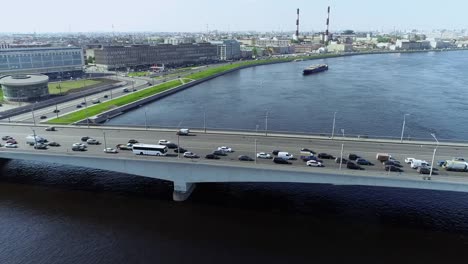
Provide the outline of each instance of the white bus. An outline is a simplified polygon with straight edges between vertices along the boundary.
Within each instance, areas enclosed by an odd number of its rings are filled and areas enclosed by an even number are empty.
[[[168,150],[167,146],[162,145],[144,144],[134,144],[133,147],[133,153],[139,155],[150,155],[161,156],[165,156]]]

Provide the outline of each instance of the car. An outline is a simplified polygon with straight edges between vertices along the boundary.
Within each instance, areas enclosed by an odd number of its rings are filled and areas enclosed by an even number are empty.
[[[366,165],[370,166],[374,165],[374,164],[367,160],[362,158],[357,158],[356,161],[357,164],[362,165]]]
[[[132,146],[133,145],[129,143],[131,146],[128,146],[128,144],[118,144],[116,145],[116,149],[123,150],[132,150]]]
[[[39,117],[41,118],[39,119],[47,119],[47,116],[43,115]]]
[[[246,155],[240,155],[239,157],[238,155],[238,160],[243,161],[254,161],[254,159]]]
[[[190,134],[190,130],[188,129],[180,129],[175,133],[178,135],[180,135],[185,136]]]
[[[5,148],[16,148],[19,146],[17,144],[11,143],[6,143],[5,146]]]
[[[42,143],[37,143],[35,144],[34,145],[34,149],[46,149],[48,148],[46,144]]]
[[[409,164],[414,160],[416,160],[414,159],[416,158],[409,157],[405,158],[405,161],[404,159],[405,163]]]
[[[315,167],[321,167],[325,166],[320,162],[315,161],[317,160],[311,160],[307,161],[306,165],[308,166]]]
[[[110,97],[107,95],[102,96],[105,98],[106,98]]]
[[[49,146],[56,147],[62,146],[58,143],[53,141],[46,144]]]
[[[183,153],[187,152],[187,150],[181,147],[177,147],[179,148],[175,148],[174,151],[176,153]]]
[[[349,161],[347,159],[338,157],[336,159],[335,157],[335,162],[339,164],[341,160],[342,165],[343,164],[345,164]]]
[[[396,166],[392,165],[386,165],[385,167],[385,171],[389,171],[400,172],[404,171],[402,169]]]
[[[452,160],[457,161],[464,161],[466,160],[462,157],[455,157],[453,158],[452,159]]]
[[[192,152],[185,152],[183,155],[183,157],[188,158],[198,158],[200,157],[196,154]]]
[[[10,136],[4,136],[3,135],[2,140],[8,140],[14,138]]]
[[[402,167],[402,165],[393,161],[389,161],[391,160],[384,162],[383,164],[386,166],[391,166]]]
[[[85,136],[81,138],[81,141],[85,142],[89,139],[91,138],[89,136]]]
[[[82,104],[80,105],[86,105],[86,102],[84,101],[80,103]]]
[[[304,152],[309,152],[315,155],[316,153],[316,152],[307,148],[303,148],[299,151]]]
[[[122,91],[125,93],[129,92],[128,88],[124,88]]]
[[[205,159],[220,159],[220,157],[216,155],[212,154],[207,154],[205,157]]]
[[[318,162],[323,163],[323,160],[322,160],[315,156],[308,156],[306,157],[302,157],[301,159],[305,162],[312,160],[314,160]]]
[[[45,127],[45,131],[56,131],[56,128],[54,126],[50,126],[46,128]]]
[[[426,167],[418,167],[417,172],[421,174],[430,174],[430,168]]]
[[[273,150],[272,153],[273,155],[277,156],[280,151],[281,153],[281,150]]]
[[[19,143],[13,138],[11,138],[7,140],[6,143],[17,144]]]
[[[274,163],[279,164],[286,164],[291,165],[292,163],[287,160],[283,159],[284,158],[275,157],[273,160]]]
[[[230,152],[234,152],[232,148],[225,146],[220,146],[222,147],[218,147],[217,150],[222,150],[222,151],[230,153]]]
[[[91,138],[90,138],[85,142],[88,144],[93,145],[97,145],[101,144],[98,140]]]
[[[226,152],[225,152],[221,150],[214,150],[212,154],[219,156],[227,156]]]
[[[357,164],[351,161],[348,161],[346,165],[348,169],[357,170],[362,170],[364,169]]]
[[[325,153],[319,153],[318,156],[318,158],[325,159],[335,159],[335,157],[333,155]]]
[[[140,143],[138,141],[134,139],[131,139],[127,141],[129,142],[127,143],[134,144]]]
[[[84,143],[75,143],[71,146],[73,147],[77,146],[78,147],[87,148],[87,145]]]
[[[78,145],[73,145],[72,147],[72,151],[86,151],[86,147],[85,147]]]
[[[264,152],[261,152],[256,154],[257,158],[266,159],[270,159],[273,157],[269,154]]]
[[[178,147],[178,145],[174,143],[171,143],[171,142],[167,144],[164,144],[168,147],[166,148],[173,149],[177,149]]]
[[[106,148],[102,150],[104,151],[102,152],[107,153],[113,153],[114,154],[119,152],[115,149],[113,148]]]
[[[361,157],[355,154],[351,153],[348,155],[349,160],[355,161],[356,160],[360,158]]]
[[[158,144],[161,145],[166,145],[172,142],[169,141],[164,139],[162,139],[158,141]]]
[[[76,108],[82,108],[82,106],[83,105],[80,104],[76,105]]]

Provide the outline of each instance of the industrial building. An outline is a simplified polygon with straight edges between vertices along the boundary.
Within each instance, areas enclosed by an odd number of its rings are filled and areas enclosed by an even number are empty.
[[[18,75],[7,75],[0,78],[0,84],[3,91],[4,99],[11,101],[28,101],[39,100],[48,97],[49,95],[48,85],[49,77],[45,75],[38,74]]]
[[[10,48],[6,47],[0,50],[0,75],[11,74],[34,74],[36,73],[45,74],[52,78],[55,78],[59,76],[68,77],[80,76],[83,72],[84,58],[82,49],[74,47],[57,47],[35,48]]]
[[[217,46],[218,50],[217,56],[218,55],[218,60],[233,60],[240,59],[241,57],[241,53],[240,42],[239,42],[235,40],[224,40],[222,41],[211,41],[210,43]]]
[[[217,46],[207,43],[199,43],[195,44],[187,44],[173,45],[169,44],[153,45],[110,46],[105,46],[94,51],[96,66],[108,70],[126,68],[148,67],[157,64],[162,64],[170,66],[177,66],[189,64],[214,62],[218,60],[217,52]]]

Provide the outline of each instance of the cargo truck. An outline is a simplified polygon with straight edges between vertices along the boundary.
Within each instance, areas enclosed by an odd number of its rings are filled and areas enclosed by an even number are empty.
[[[442,165],[442,167],[446,169],[448,171],[467,171],[467,167],[468,167],[466,162],[460,161],[450,160],[446,160]]]

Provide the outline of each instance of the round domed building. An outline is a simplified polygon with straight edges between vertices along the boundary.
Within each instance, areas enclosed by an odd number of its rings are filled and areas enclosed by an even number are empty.
[[[3,90],[4,98],[9,101],[30,101],[43,99],[49,97],[49,92],[48,85],[49,77],[45,75],[37,74],[24,74],[22,75],[9,75],[0,77],[0,84]]]

